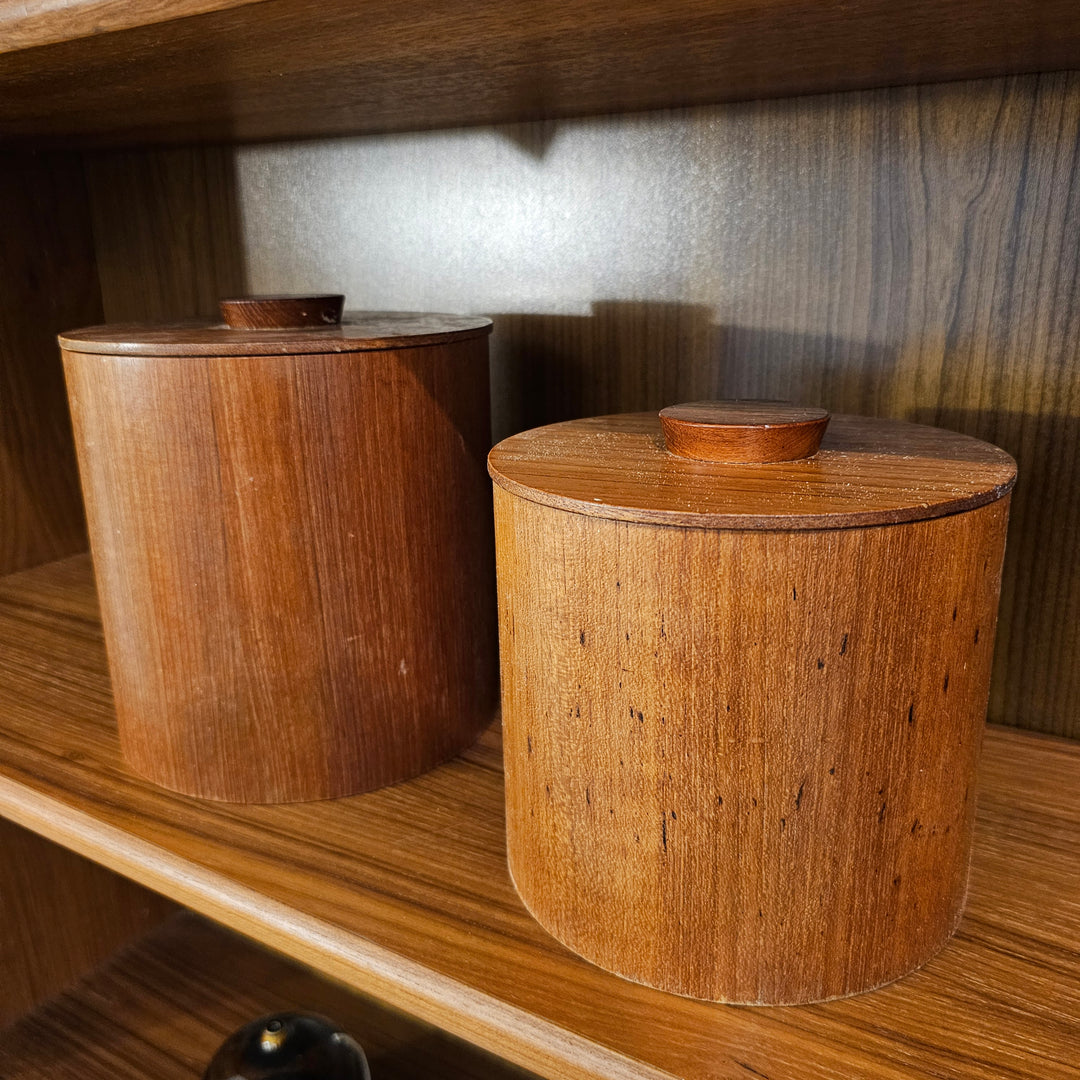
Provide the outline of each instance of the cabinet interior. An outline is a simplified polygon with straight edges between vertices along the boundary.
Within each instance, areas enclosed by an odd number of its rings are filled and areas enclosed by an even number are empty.
[[[263,81],[242,84],[230,122],[221,70],[185,68],[203,34],[220,66],[225,32],[260,8],[268,27],[299,17],[295,0],[250,4],[184,2],[172,56],[158,80],[142,54],[157,29],[90,2],[70,17],[104,19],[99,52],[40,12],[39,39],[0,2],[0,84],[11,89],[0,109],[0,205],[0,574],[0,896],[5,914],[0,1023],[15,1023],[3,1076],[198,1075],[204,1049],[265,1002],[312,996],[370,1030],[389,1076],[425,1075],[440,1061],[451,1075],[643,1076],[1067,1076],[1080,1051],[1080,925],[1070,899],[1080,878],[1080,820],[1068,799],[1080,769],[1080,739],[1080,497],[1080,73],[1034,69],[1076,66],[1080,27],[1070,5],[1046,5],[1019,30],[984,6],[937,5],[942,28],[925,30],[926,5],[857,5],[856,24],[911,33],[904,63],[866,29],[844,72],[827,34],[791,63],[779,63],[811,15],[794,1],[779,39],[743,26],[746,66],[717,67],[705,46],[734,5],[633,5],[623,26],[612,8],[590,2],[576,45],[556,18],[531,35],[515,3],[492,38],[447,4],[428,14],[457,35],[391,34],[407,20],[387,5],[378,35],[319,58],[307,44],[282,69],[281,109]],[[546,422],[717,396],[778,398],[954,428],[1000,445],[1018,459],[988,718],[994,723],[985,755],[971,905],[956,943],[920,973],[867,997],[796,1010],[724,1010],[624,984],[576,960],[537,929],[514,895],[502,862],[497,731],[459,763],[351,806],[344,818],[378,812],[398,830],[387,862],[374,842],[332,850],[346,887],[310,868],[281,875],[303,846],[257,856],[261,813],[186,804],[127,775],[117,753],[55,332],[91,323],[210,315],[225,294],[342,290],[350,307],[458,311],[492,316],[493,439]],[[118,1073],[109,1047],[86,1032],[109,999],[147,982],[166,993],[130,1024],[134,1048]],[[485,878],[454,901],[452,884],[407,857],[429,836]],[[266,818],[300,838],[342,822],[324,803]],[[1031,61],[1042,20],[1058,21],[1043,60]],[[484,60],[537,54],[538,42],[553,50],[551,64]],[[350,5],[329,4],[325,26],[355,19]],[[170,998],[163,972],[182,970],[184,995]],[[428,795],[445,801],[445,816],[420,810]],[[83,98],[72,72],[85,61],[90,73]],[[228,865],[244,845],[252,858],[241,872]],[[241,966],[275,990],[245,987]]]

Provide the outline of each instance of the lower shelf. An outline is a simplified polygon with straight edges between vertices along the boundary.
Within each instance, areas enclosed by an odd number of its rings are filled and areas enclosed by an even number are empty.
[[[14,1080],[197,1080],[222,1040],[239,1026],[265,1013],[297,1010],[332,1017],[364,1046],[376,1080],[418,1080],[429,1076],[449,1080],[526,1080],[528,1075],[444,1034],[366,1000],[187,912],[175,915],[72,988],[7,1029],[0,1040],[0,1077]]]
[[[1000,728],[989,730],[980,774],[976,844],[967,912],[955,939],[923,969],[882,990],[851,999],[798,1008],[735,1008],[676,998],[608,975],[566,951],[531,919],[513,890],[506,867],[500,739],[496,725],[466,754],[421,778],[370,794],[326,803],[263,807],[214,804],[168,793],[131,774],[120,757],[89,561],[81,556],[0,580],[0,814],[393,1007],[545,1076],[565,1078],[766,1077],[770,1080],[912,1080],[1075,1080],[1080,1048],[1080,745]]]

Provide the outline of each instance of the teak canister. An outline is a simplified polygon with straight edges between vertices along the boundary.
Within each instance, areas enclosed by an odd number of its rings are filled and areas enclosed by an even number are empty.
[[[755,1004],[805,1003],[863,992],[903,976],[930,958],[952,935],[963,909],[972,835],[975,769],[984,725],[1014,460],[975,438],[923,426],[764,403],[706,403],[641,414],[585,419],[524,432],[500,443],[488,457],[494,485],[510,870],[525,905],[554,936],[588,960],[636,982],[702,999]]]
[[[115,325],[71,332],[60,336],[123,755],[134,770],[167,788],[197,796],[250,803],[318,799],[357,793],[414,776],[463,750],[490,721],[497,701],[493,543],[484,459],[490,440],[487,319],[410,313],[352,313],[339,323],[341,298],[269,298],[223,302],[229,324]]]

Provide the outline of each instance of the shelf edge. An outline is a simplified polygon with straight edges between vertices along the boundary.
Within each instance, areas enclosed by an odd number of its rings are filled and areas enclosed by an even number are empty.
[[[341,982],[356,991],[397,1008],[511,1062],[556,1080],[676,1080],[672,1075],[608,1049],[364,939],[345,934],[331,923],[301,913],[182,858],[166,856],[155,846],[6,777],[0,776],[0,815],[123,876],[144,885],[225,926]]]

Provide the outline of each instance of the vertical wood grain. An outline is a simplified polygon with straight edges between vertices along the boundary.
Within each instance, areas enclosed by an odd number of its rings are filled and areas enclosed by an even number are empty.
[[[75,981],[119,947],[165,918],[176,907],[169,901],[89,861],[1,818],[0,823],[0,1028]]]
[[[974,806],[975,767],[984,726],[1008,497],[968,512],[899,525],[797,532],[668,527],[592,517],[530,502],[495,486],[509,866],[525,905],[561,942],[604,968],[652,987],[701,998],[753,1004],[806,1003],[859,993],[908,974],[938,951],[956,928],[965,898]]]
[[[169,788],[200,797],[257,802],[336,798],[407,779],[461,752],[489,724],[497,704],[492,529],[484,461],[489,431],[487,334],[433,345],[341,353],[270,356],[115,356],[65,351],[64,357],[124,757],[138,772]]]
[[[234,151],[226,146],[104,152],[86,155],[87,180],[92,200],[95,243],[100,270],[102,298],[106,321],[165,321],[199,316],[217,317],[220,298],[246,293],[245,265],[233,168]]]
[[[951,426],[1001,445],[1018,460],[990,714],[995,721],[1080,737],[1080,318],[1080,72],[484,129],[239,148],[235,167],[248,274],[259,292],[338,287],[359,307],[473,311],[494,316],[492,376],[495,437],[555,420],[719,396],[787,397],[828,408]]]
[[[60,361],[54,335],[71,324],[100,321],[101,309],[87,199],[78,155],[25,156],[0,153],[0,575],[85,549],[86,539]]]

